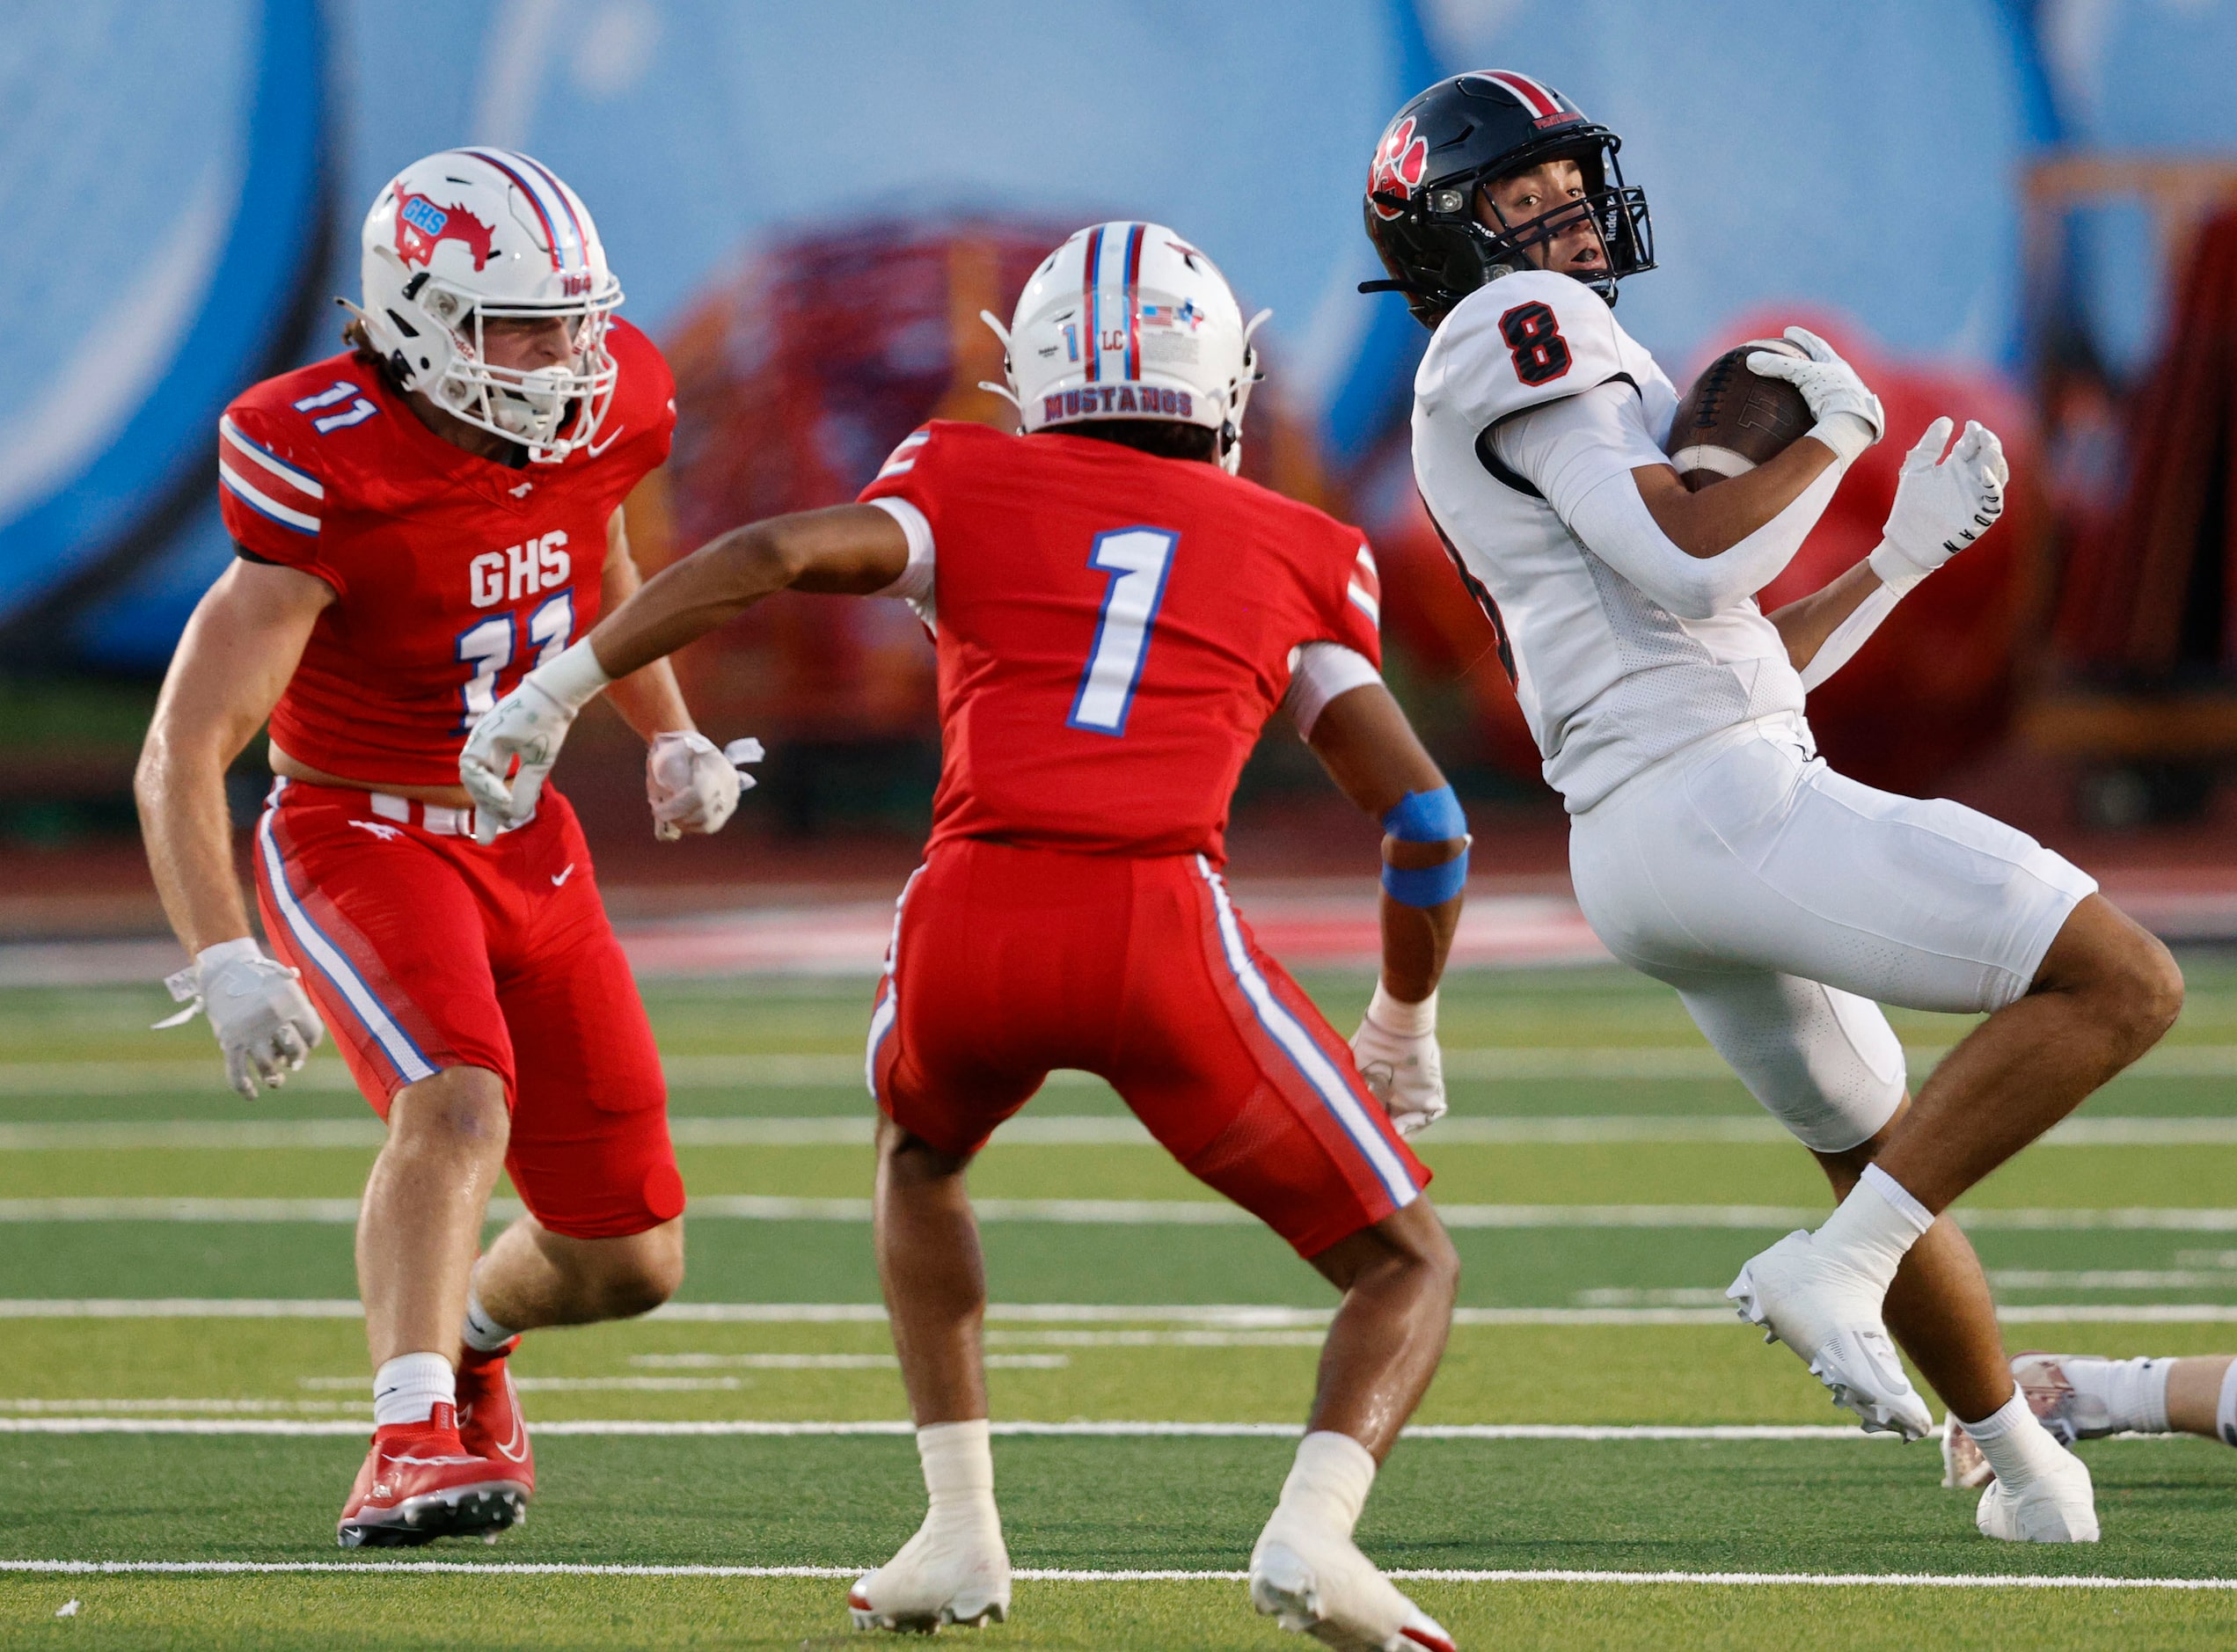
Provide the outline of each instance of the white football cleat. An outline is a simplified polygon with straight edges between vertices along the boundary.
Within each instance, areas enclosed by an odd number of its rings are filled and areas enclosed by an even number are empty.
[[[1765,1328],[1766,1341],[1786,1341],[1832,1393],[1834,1402],[1857,1414],[1866,1432],[1897,1431],[1908,1442],[1933,1432],[1932,1414],[1904,1372],[1881,1318],[1884,1293],[1853,1270],[1818,1254],[1807,1231],[1797,1230],[1746,1263],[1727,1294],[1744,1319]]]
[[[930,1634],[947,1625],[977,1626],[1006,1620],[1011,1600],[1011,1567],[998,1523],[947,1522],[936,1530],[929,1515],[925,1524],[886,1565],[862,1577],[849,1592],[849,1606],[855,1628]]]
[[[2094,1503],[2094,1487],[2085,1463],[2069,1452],[2064,1452],[2016,1495],[2002,1479],[1992,1481],[1983,1494],[1976,1513],[1977,1526],[1985,1536],[2003,1540],[2045,1543],[2096,1543],[2101,1533]]]
[[[2013,1357],[2010,1367],[2015,1383],[2036,1418],[2059,1444],[2071,1448],[2077,1440],[2103,1437],[2116,1432],[2111,1413],[2101,1395],[2079,1392],[2066,1372],[2065,1366],[2105,1365],[2112,1362],[2087,1356],[2071,1356],[2039,1351],[2025,1351]]]
[[[1941,1451],[1944,1471],[1941,1485],[1948,1489],[1973,1489],[1985,1485],[1994,1478],[1994,1471],[1976,1441],[1953,1414],[1946,1418],[1941,1438]]]
[[[1341,1652],[1457,1652],[1452,1638],[1376,1568],[1351,1541],[1290,1527],[1280,1535],[1262,1534],[1252,1555],[1248,1592],[1258,1612],[1275,1617],[1283,1630],[1306,1634]]]

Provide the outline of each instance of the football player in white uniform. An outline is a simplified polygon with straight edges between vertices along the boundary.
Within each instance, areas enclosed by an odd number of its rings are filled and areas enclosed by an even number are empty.
[[[1661,448],[1677,401],[1670,381],[1613,317],[1616,281],[1654,264],[1644,192],[1622,182],[1616,135],[1530,76],[1492,70],[1440,82],[1398,112],[1371,163],[1365,225],[1398,290],[1434,335],[1416,377],[1412,432],[1416,482],[1460,573],[1492,623],[1552,784],[1572,814],[1572,873],[1581,908],[1612,953],[1677,988],[1695,1021],[1754,1094],[1820,1159],[1842,1201],[1822,1228],[1793,1233],[1747,1263],[1729,1292],[1744,1316],[1788,1344],[1865,1427],[1919,1437],[1933,1425],[1888,1341],[1890,1328],[1998,1471],[1976,1515],[1985,1534],[2014,1540],[2094,1541],[2098,1529],[2087,1471],[2045,1432],[2014,1385],[1980,1266],[1945,1208],[2158,1041],[2180,1010],[2182,981],[2167,949],[2097,894],[2094,880],[2022,834],[1951,801],[1919,801],[1854,784],[1816,757],[1804,696],[1850,657],[1903,595],[1995,522],[2007,472],[1992,433],[1937,420],[1909,457],[1882,545],[1822,591],[1766,617],[1753,598],[1790,560],[1853,460],[1883,433],[1879,401],[1822,340],[1790,329],[1802,356],[1761,352],[1749,364],[1801,390],[1817,423],[1774,459],[1692,493]],[[1990,1014],[1909,1099],[1904,1052],[1876,1004]]]

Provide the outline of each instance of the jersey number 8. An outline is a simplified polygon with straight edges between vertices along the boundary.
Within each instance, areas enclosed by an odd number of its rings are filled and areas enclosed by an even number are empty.
[[[1569,349],[1560,332],[1555,312],[1546,303],[1533,301],[1513,308],[1502,315],[1498,325],[1502,338],[1509,345],[1517,375],[1523,384],[1535,387],[1554,380],[1567,373],[1573,362]]]

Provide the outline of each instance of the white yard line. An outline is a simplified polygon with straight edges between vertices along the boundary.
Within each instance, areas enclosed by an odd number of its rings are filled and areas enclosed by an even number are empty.
[[[1444,1053],[1446,1077],[1471,1082],[1532,1082],[1576,1078],[1610,1081],[1736,1080],[1716,1053],[1701,1045],[1627,1047],[1448,1047]],[[0,1063],[0,1095],[113,1095],[217,1092],[223,1077],[214,1055],[206,1059]],[[678,1089],[859,1087],[862,1064],[858,1052],[671,1056],[663,1064],[670,1085]],[[2166,1046],[2147,1055],[2127,1076],[2164,1078],[2211,1078],[2237,1076],[2237,1043]],[[292,1089],[350,1093],[355,1086],[340,1059],[322,1056],[289,1079]],[[1924,1072],[1948,1053],[1946,1047],[1914,1046],[1906,1054],[1912,1072]],[[1051,1087],[1096,1086],[1100,1080],[1068,1071],[1050,1075]]]
[[[0,1123],[0,1151],[373,1150],[385,1139],[383,1125],[369,1115],[362,1119],[274,1120],[175,1120]],[[1790,1144],[1792,1138],[1776,1121],[1761,1115],[1635,1115],[1446,1117],[1422,1143],[1430,1149],[1456,1146],[1656,1144]],[[681,1147],[867,1147],[873,1137],[874,1120],[860,1115],[786,1117],[677,1116],[670,1119],[671,1137]],[[2074,1147],[2237,1145],[2237,1117],[2114,1116],[2067,1120],[2042,1139],[2044,1145]],[[1027,1115],[1004,1124],[991,1146],[1155,1146],[1150,1133],[1130,1115]]]
[[[1690,1204],[1518,1204],[1448,1203],[1437,1207],[1446,1227],[1457,1229],[1787,1229],[1815,1226],[1827,1214],[1824,1207]],[[159,1196],[0,1198],[0,1223],[122,1222],[352,1224],[359,1210],[355,1199],[209,1198]],[[1148,1226],[1258,1225],[1257,1219],[1238,1206],[1217,1200],[990,1199],[974,1202],[981,1223]],[[2237,1232],[2237,1208],[2146,1207],[1963,1209],[1955,1213],[1961,1226],[1973,1230]],[[692,1198],[687,1214],[697,1220],[868,1224],[872,1214],[868,1199],[716,1195]],[[489,1219],[508,1221],[524,1210],[516,1199],[492,1199]]]
[[[0,1319],[361,1319],[361,1304],[347,1298],[0,1298]],[[985,1314],[991,1323],[1198,1326],[1243,1330],[1325,1327],[1331,1310],[1275,1305],[1224,1305],[996,1304]],[[1610,1306],[1466,1307],[1454,1310],[1453,1324],[1459,1327],[1729,1326],[1736,1322],[1731,1311],[1716,1306]],[[2010,1324],[2237,1324],[2237,1304],[2059,1304],[2007,1306],[1999,1309],[1999,1319]],[[651,1319],[690,1323],[780,1325],[886,1322],[885,1310],[876,1304],[772,1304],[670,1303],[644,1317]]]
[[[0,1572],[60,1575],[247,1575],[362,1574],[557,1577],[655,1577],[766,1579],[855,1579],[877,1562],[849,1566],[741,1566],[443,1561],[399,1559],[376,1561],[310,1561],[0,1560]],[[1385,1574],[1402,1582],[1661,1585],[1945,1588],[1950,1589],[2237,1590],[2237,1579],[1953,1574],[1853,1574],[1520,1569],[1400,1568]],[[1246,1579],[1240,1570],[1019,1568],[1011,1575],[1025,1583],[1239,1583]]]
[[[1404,1430],[1409,1439],[1568,1439],[1576,1442],[1629,1442],[1633,1439],[1772,1439],[1831,1444],[1896,1438],[1834,1423],[1429,1423]],[[608,1418],[581,1422],[538,1422],[536,1435],[581,1435],[592,1438],[741,1437],[747,1439],[847,1439],[851,1437],[901,1437],[916,1432],[911,1422],[764,1422],[748,1417],[692,1419]],[[286,1417],[145,1417],[140,1414],[111,1417],[0,1417],[0,1432],[19,1435],[281,1435],[284,1438],[365,1434],[363,1419],[289,1419]],[[1008,1422],[996,1418],[992,1432],[1010,1439],[1293,1439],[1305,1431],[1299,1424],[1220,1422]]]

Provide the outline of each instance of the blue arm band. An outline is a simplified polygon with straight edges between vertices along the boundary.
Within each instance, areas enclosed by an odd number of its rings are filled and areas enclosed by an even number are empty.
[[[1468,836],[1467,822],[1450,784],[1435,791],[1406,793],[1396,806],[1384,815],[1381,822],[1386,834],[1404,842],[1440,842],[1461,838]]]
[[[1385,865],[1382,875],[1382,888],[1393,901],[1410,907],[1427,908],[1441,905],[1460,895],[1466,881],[1469,857],[1466,848],[1458,856],[1440,865],[1421,869],[1402,870]]]

